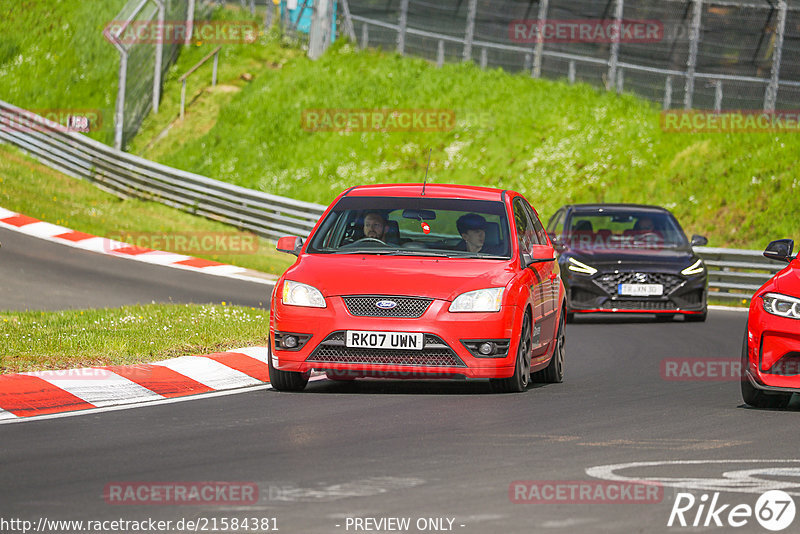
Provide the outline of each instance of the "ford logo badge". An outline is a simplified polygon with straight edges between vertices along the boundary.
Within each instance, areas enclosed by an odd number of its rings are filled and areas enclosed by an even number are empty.
[[[387,310],[397,307],[397,303],[395,301],[387,300],[379,300],[381,301],[377,301],[375,305],[380,309]]]

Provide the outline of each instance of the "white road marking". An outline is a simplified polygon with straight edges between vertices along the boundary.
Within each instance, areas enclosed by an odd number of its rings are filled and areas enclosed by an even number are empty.
[[[666,487],[681,488],[702,491],[715,491],[754,494],[760,494],[770,490],[779,489],[795,496],[800,496],[800,459],[744,459],[740,460],[678,460],[623,463],[591,467],[586,469],[586,474],[599,479],[622,482],[652,482]],[[662,466],[696,466],[685,470],[687,476],[668,477],[662,476],[646,476],[647,468]],[[701,477],[693,476],[697,471],[697,466],[704,465],[720,465],[721,477]],[[759,467],[741,470],[723,471],[730,466],[750,466],[754,464]],[[635,470],[636,474],[624,475],[617,473],[624,470]],[[674,474],[681,470],[673,468],[669,471]],[[766,477],[780,477],[784,480],[777,480]],[[791,477],[795,480],[785,480]]]
[[[231,350],[227,351],[246,355],[263,362],[268,363],[269,348],[265,347],[251,347]]]

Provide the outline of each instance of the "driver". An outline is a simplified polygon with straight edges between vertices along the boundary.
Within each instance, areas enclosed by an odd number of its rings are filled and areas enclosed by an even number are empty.
[[[648,216],[640,217],[634,226],[634,230],[645,232],[651,232],[655,230],[655,225],[652,219]]]
[[[363,232],[365,238],[371,238],[380,240],[386,242],[386,235],[387,223],[383,215],[377,212],[368,212],[364,218],[364,223]]]

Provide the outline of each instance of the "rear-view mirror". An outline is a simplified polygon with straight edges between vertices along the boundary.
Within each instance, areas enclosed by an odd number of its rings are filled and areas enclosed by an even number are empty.
[[[793,250],[794,243],[792,239],[782,239],[773,241],[768,245],[763,254],[766,258],[778,261],[784,261],[788,262],[793,259],[791,255]]]
[[[276,248],[279,252],[283,252],[291,254],[298,256],[302,247],[303,243],[303,239],[299,237],[295,236],[280,237],[277,243]]]

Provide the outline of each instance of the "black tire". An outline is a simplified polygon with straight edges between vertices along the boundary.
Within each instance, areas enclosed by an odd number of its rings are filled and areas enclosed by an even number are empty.
[[[669,322],[673,321],[674,317],[674,314],[656,314],[656,321],[659,322]]]
[[[490,385],[493,392],[498,393],[503,393],[522,392],[526,390],[530,380],[531,355],[532,347],[532,325],[530,313],[526,312],[523,320],[517,354],[514,373],[511,377],[499,379],[490,379]]]
[[[310,373],[303,373],[279,370],[274,368],[272,362],[271,341],[270,339],[269,346],[268,362],[270,382],[273,388],[278,391],[302,391],[306,386],[309,379]]]
[[[554,350],[553,355],[549,364],[545,369],[532,374],[532,379],[534,382],[549,383],[562,383],[564,378],[565,342],[565,319],[562,313],[556,337],[556,346]]]
[[[784,408],[790,403],[792,393],[769,393],[754,387],[747,377],[745,372],[749,366],[747,350],[747,332],[745,332],[742,351],[741,384],[741,392],[743,401],[751,407],[769,409]]]

